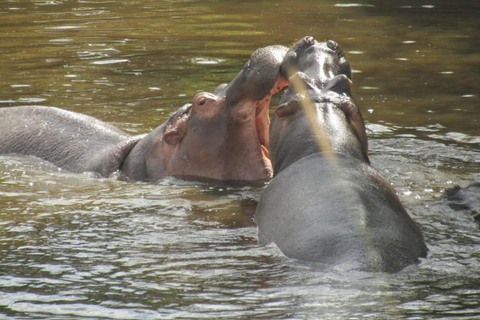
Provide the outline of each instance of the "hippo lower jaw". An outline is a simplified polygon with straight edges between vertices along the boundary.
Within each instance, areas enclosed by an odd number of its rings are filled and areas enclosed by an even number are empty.
[[[270,157],[268,149],[269,145],[269,131],[270,119],[268,114],[271,97],[269,96],[263,100],[256,103],[255,114],[255,127],[258,137],[258,139],[263,156],[270,161]]]
[[[247,100],[237,104],[232,119],[236,128],[230,131],[231,136],[229,144],[235,144],[239,146],[234,152],[239,152],[239,157],[243,159],[233,166],[231,159],[228,166],[233,173],[233,180],[258,181],[270,180],[273,175],[273,167],[270,158],[270,154],[268,150],[269,142],[269,131],[270,119],[268,114],[271,96],[267,96],[259,101],[255,101]]]
[[[272,167],[270,154],[268,149],[269,147],[269,128],[270,124],[269,109],[270,103],[273,96],[286,88],[289,84],[288,80],[279,75],[273,87],[267,96],[263,99],[255,103],[255,126],[257,133],[264,162],[269,162],[269,168],[273,173],[273,167]]]

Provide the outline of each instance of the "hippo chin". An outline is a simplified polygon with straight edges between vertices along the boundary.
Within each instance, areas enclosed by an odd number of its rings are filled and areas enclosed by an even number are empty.
[[[131,180],[157,180],[169,176],[193,179],[210,179],[226,181],[250,181],[267,180],[273,175],[268,153],[268,109],[271,96],[287,84],[279,74],[279,68],[287,48],[278,45],[258,49],[240,72],[229,84],[221,86],[214,94],[204,92],[196,95],[191,104],[187,104],[171,115],[167,121],[148,134],[137,136],[132,136],[108,124],[88,116],[51,107],[37,106],[26,106],[0,109],[0,154],[11,153],[36,156],[72,172],[94,172],[106,177],[118,170]]]
[[[272,120],[270,131],[270,152],[275,174],[262,195],[255,214],[260,243],[275,243],[286,256],[300,260],[320,263],[325,266],[340,266],[362,270],[396,272],[408,265],[418,263],[420,257],[426,257],[427,249],[420,230],[404,209],[393,189],[369,163],[365,128],[360,112],[353,99],[351,91],[351,72],[344,56],[337,44],[332,41],[320,44],[308,36],[298,42],[286,55],[281,68],[284,75],[287,68],[296,72],[290,79],[293,84],[293,77],[301,80],[305,91],[297,93],[291,85],[283,96]],[[323,136],[328,142],[329,150],[322,149],[317,142],[317,134],[312,128],[312,122],[323,129]],[[309,100],[314,114],[309,120],[304,105]]]

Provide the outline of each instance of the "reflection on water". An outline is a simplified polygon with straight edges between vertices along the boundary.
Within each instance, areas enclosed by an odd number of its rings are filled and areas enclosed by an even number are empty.
[[[364,318],[387,319],[476,318],[480,312],[478,281],[480,274],[479,231],[468,212],[453,211],[439,198],[446,188],[480,180],[479,117],[478,83],[480,8],[477,1],[332,1],[117,1],[6,1],[0,3],[0,107],[28,104],[52,105],[92,115],[134,133],[145,133],[163,122],[170,113],[191,99],[198,91],[211,91],[220,83],[230,81],[256,48],[272,44],[288,45],[306,35],[339,41],[354,68],[354,90],[367,124],[373,163],[394,186],[422,230],[431,251],[427,260],[396,275],[327,271],[286,259],[273,247],[259,247],[252,218],[261,189],[252,187],[231,188],[171,180],[150,184],[125,182],[118,178],[100,179],[87,175],[70,174],[32,158],[0,156],[0,317],[19,319],[32,318],[83,319],[234,318],[345,319]]]

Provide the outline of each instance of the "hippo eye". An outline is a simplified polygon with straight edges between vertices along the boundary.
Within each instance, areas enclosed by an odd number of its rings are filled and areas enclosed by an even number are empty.
[[[206,101],[206,99],[204,98],[200,100],[199,105],[200,106],[201,106],[205,105]]]

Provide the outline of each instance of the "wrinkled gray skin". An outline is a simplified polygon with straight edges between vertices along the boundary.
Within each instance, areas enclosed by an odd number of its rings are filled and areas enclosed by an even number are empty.
[[[116,171],[130,151],[141,138],[141,136],[133,137],[110,125],[92,117],[52,107],[38,106],[22,106],[9,108],[0,108],[0,155],[9,153],[16,154],[31,155],[48,161],[63,169],[74,172],[96,172],[103,176],[107,176]]]
[[[308,37],[303,39],[292,48],[298,61],[295,66],[308,89],[305,93],[313,102],[318,121],[332,148],[334,157],[330,158],[318,145],[306,116],[300,105],[300,99],[291,86],[283,96],[272,120],[270,134],[271,140],[270,151],[275,170],[275,176],[262,194],[255,216],[260,242],[267,244],[273,242],[286,256],[300,260],[319,263],[327,267],[336,266],[374,271],[397,272],[408,265],[418,263],[420,257],[426,257],[427,249],[420,231],[403,207],[393,189],[369,163],[363,132],[357,132],[361,126],[355,123],[362,118],[353,100],[349,81],[350,70],[337,65],[338,45],[332,46],[333,50],[297,50],[309,46],[327,47],[325,43],[319,43]],[[290,64],[292,52],[286,54],[284,63]]]
[[[108,124],[88,116],[52,107],[36,106],[26,106],[0,109],[0,155],[9,153],[37,156],[71,172],[95,172],[105,177],[119,170],[131,180],[157,180],[169,176],[197,179],[210,179],[226,181],[255,181],[271,179],[272,172],[271,163],[267,156],[268,136],[268,107],[271,96],[286,84],[278,74],[280,65],[287,49],[278,45],[258,49],[232,82],[217,89],[216,94],[203,92],[196,95],[192,103],[182,107],[163,124],[146,135],[132,136]]]

